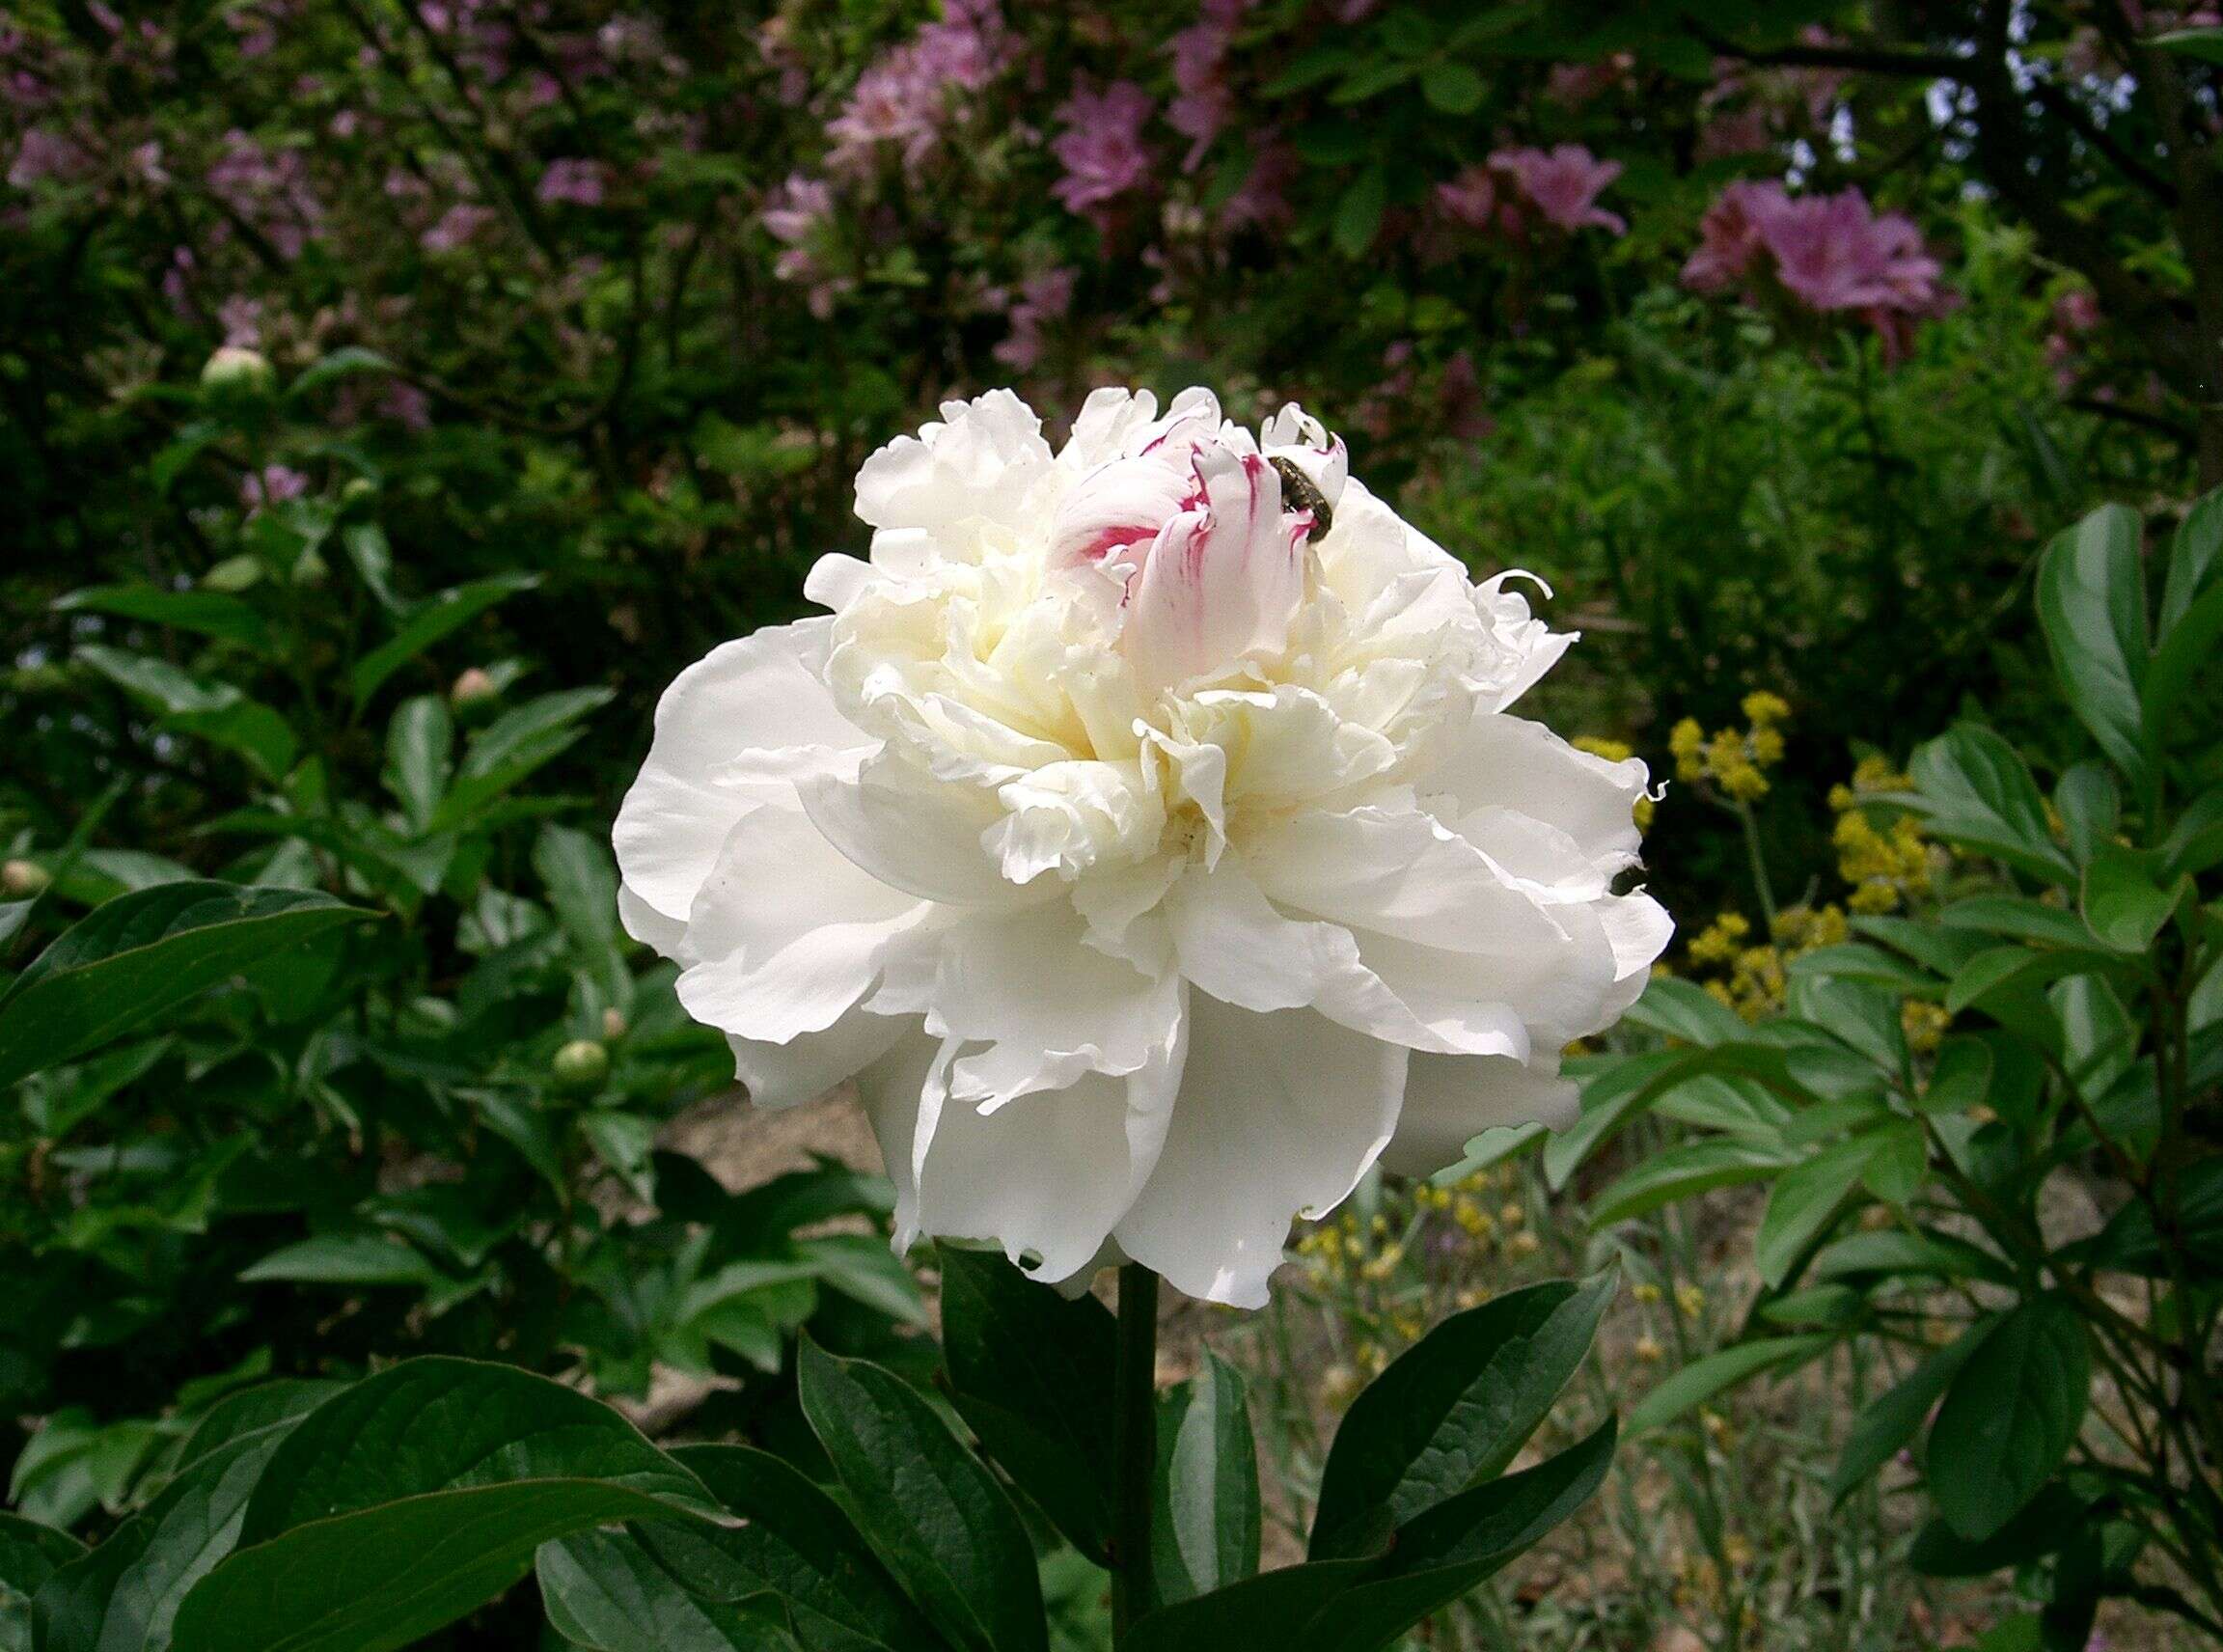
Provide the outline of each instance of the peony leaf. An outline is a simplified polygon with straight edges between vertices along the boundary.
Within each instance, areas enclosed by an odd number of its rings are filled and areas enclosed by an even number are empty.
[[[699,1477],[739,1525],[723,1526],[667,1523],[638,1528],[643,1542],[690,1593],[712,1602],[731,1603],[770,1592],[784,1601],[802,1643],[815,1652],[846,1652],[864,1645],[889,1648],[889,1652],[945,1652],[947,1644],[909,1603],[838,1503],[794,1467],[770,1453],[736,1446],[697,1446],[674,1448],[672,1458]]]
[[[918,1391],[894,1374],[864,1361],[838,1360],[807,1338],[800,1344],[799,1374],[803,1411],[852,1500],[856,1519],[876,1551],[943,1630],[975,1652],[1046,1652],[1047,1631],[1031,1542],[1014,1506],[988,1473]]]
[[[630,1531],[586,1530],[542,1544],[535,1556],[535,1576],[551,1627],[570,1644],[602,1652],[794,1652],[798,1642],[783,1631],[726,1604],[699,1599],[689,1593]]]
[[[2073,868],[2066,853],[2051,839],[2040,791],[2020,755],[1996,732],[1977,725],[1963,724],[1917,748],[1908,765],[1933,832],[2051,883],[2072,882]]]
[[[1334,1599],[1296,1644],[1319,1652],[1378,1652],[1423,1618],[1469,1592],[1561,1524],[1594,1493],[1609,1467],[1618,1432],[1611,1418],[1584,1440],[1529,1470],[1477,1487],[1440,1505],[1398,1530],[1395,1545],[1372,1575]]]
[[[1609,1271],[1582,1282],[1552,1281],[1520,1290],[1451,1317],[1394,1362],[1357,1397],[1337,1433],[1324,1473],[1309,1552],[1316,1559],[1378,1552],[1395,1530],[1502,1471],[1535,1429],[1586,1353],[1618,1280]]]
[[[1171,1390],[1161,1401],[1157,1430],[1159,1456],[1152,1576],[1159,1601],[1168,1604],[1201,1595],[1251,1577],[1258,1569],[1261,1538],[1260,1494],[1255,1447],[1242,1380],[1234,1370],[1207,1348],[1204,1366],[1194,1380]]]
[[[1084,1555],[1104,1565],[1112,1529],[1113,1473],[1110,1433],[1101,1420],[1112,1413],[1117,1330],[1111,1311],[1089,1295],[1068,1301],[1055,1289],[1029,1279],[1000,1253],[944,1245],[938,1251],[943,1285],[944,1349],[957,1408],[981,1440],[984,1448]]]
[[[564,1386],[515,1368],[442,1357],[410,1361],[349,1387],[289,1428],[255,1482],[237,1526],[240,1547],[193,1586],[177,1616],[175,1644],[183,1652],[384,1652],[425,1637],[506,1590],[529,1570],[538,1545],[585,1528],[628,1520],[715,1518],[719,1511],[699,1480],[646,1441],[618,1413]]]
[[[155,1652],[170,1645],[174,1622],[188,1591],[233,1550],[255,1482],[297,1418],[289,1418],[238,1436],[198,1459],[93,1551],[58,1572],[39,1592],[37,1603],[45,1652]]]
[[[73,924],[33,960],[0,996],[0,1086],[83,1054],[160,1015],[251,965],[334,927],[372,914],[314,893],[193,880],[160,885],[119,896]]]

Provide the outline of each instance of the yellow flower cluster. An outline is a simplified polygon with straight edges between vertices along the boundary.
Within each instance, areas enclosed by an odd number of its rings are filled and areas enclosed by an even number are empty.
[[[1749,728],[1717,730],[1710,738],[1695,718],[1684,718],[1670,730],[1669,749],[1675,760],[1677,778],[1687,783],[1712,782],[1730,797],[1743,803],[1755,802],[1770,790],[1765,771],[1783,760],[1786,742],[1781,726],[1790,716],[1790,705],[1779,696],[1764,690],[1745,695],[1741,706]]]
[[[1576,748],[1610,762],[1626,761],[1633,754],[1632,747],[1623,741],[1592,736],[1579,736],[1572,742]],[[1656,806],[1652,798],[1647,795],[1636,798],[1633,810],[1633,820],[1639,831],[1648,830],[1654,816]]]
[[[1911,780],[1879,757],[1871,756],[1860,760],[1850,784],[1832,787],[1828,801],[1838,816],[1832,836],[1840,874],[1851,889],[1846,902],[1855,914],[1888,914],[1934,888],[1933,847],[1916,816],[1903,812],[1880,830],[1860,805],[1876,793],[1911,789]]]
[[[1724,912],[1689,942],[1687,958],[1707,992],[1749,1021],[1757,1021],[1782,1007],[1787,984],[1786,967],[1791,959],[1817,949],[1846,941],[1850,932],[1845,911],[1833,903],[1817,908],[1800,905],[1780,910],[1766,940],[1754,941],[1751,922],[1737,912]]]

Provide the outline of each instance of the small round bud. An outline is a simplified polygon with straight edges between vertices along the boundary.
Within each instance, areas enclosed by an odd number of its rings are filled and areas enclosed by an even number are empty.
[[[375,499],[378,492],[377,484],[366,477],[356,477],[349,480],[341,490],[340,501],[343,509],[349,509]]]
[[[568,1092],[586,1094],[599,1088],[608,1076],[611,1064],[607,1049],[599,1042],[589,1039],[575,1039],[564,1044],[556,1053],[551,1063],[550,1073],[559,1087]]]
[[[451,704],[460,714],[488,709],[500,697],[500,689],[491,675],[479,667],[471,667],[460,673],[453,681],[450,694]]]
[[[616,1041],[623,1038],[628,1031],[628,1022],[622,1011],[615,1007],[604,1008],[601,1019],[602,1036],[605,1041]]]
[[[303,554],[295,564],[291,576],[292,581],[297,587],[316,588],[325,585],[330,577],[330,565],[316,550],[311,549]]]
[[[26,899],[37,895],[49,886],[51,879],[46,869],[33,862],[22,859],[11,859],[0,865],[0,894],[11,899]]]
[[[244,347],[228,345],[215,350],[205,366],[200,378],[203,388],[214,396],[228,399],[254,400],[266,397],[275,389],[276,375],[271,364],[261,352]]]

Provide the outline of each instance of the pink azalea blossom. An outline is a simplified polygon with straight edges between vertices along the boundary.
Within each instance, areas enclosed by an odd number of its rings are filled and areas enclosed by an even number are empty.
[[[69,140],[44,127],[34,126],[24,132],[7,177],[8,183],[19,189],[28,189],[44,179],[65,180],[82,175],[89,162],[83,151]]]
[[[1287,228],[1296,216],[1287,192],[1303,172],[1303,163],[1294,148],[1269,131],[1252,134],[1253,160],[1244,182],[1226,202],[1221,210],[1221,226],[1227,232],[1252,226],[1270,232]]]
[[[565,202],[585,206],[599,206],[604,201],[605,172],[600,162],[568,156],[551,161],[543,172],[535,189],[535,198],[543,203]]]
[[[454,251],[471,241],[480,230],[496,216],[492,209],[473,204],[460,203],[449,207],[437,221],[419,236],[420,244],[425,251],[438,254]]]
[[[250,224],[288,261],[298,259],[309,240],[320,233],[325,212],[310,179],[306,159],[298,149],[270,149],[236,127],[226,134],[225,151],[206,176],[209,189],[240,218]]]
[[[1760,221],[1782,206],[1787,198],[1780,182],[1773,180],[1738,180],[1728,184],[1700,218],[1701,244],[1682,268],[1681,281],[1694,290],[1712,292],[1729,289],[1746,279],[1764,249]]]
[[[223,344],[232,347],[257,348],[261,344],[261,318],[263,306],[261,300],[242,294],[233,294],[219,307],[217,318],[224,331]]]
[[[1918,227],[1901,212],[1877,213],[1857,188],[1829,195],[1791,197],[1778,181],[1743,181],[1728,185],[1701,220],[1701,244],[1683,267],[1683,283],[1699,291],[1753,290],[1765,276],[1795,303],[1817,314],[1855,314],[1875,327],[1893,355],[1905,352],[1914,320],[1940,314],[1954,299],[1939,284],[1940,264],[1924,247]]]
[[[954,94],[978,92],[1012,59],[1014,47],[994,0],[954,0],[943,20],[923,26],[909,40],[884,53],[865,69],[826,132],[833,145],[827,163],[837,172],[855,173],[874,165],[883,145],[895,147],[907,168],[915,171],[932,153],[952,112]]]
[[[1030,278],[1022,285],[1019,300],[1008,310],[1012,333],[992,351],[997,359],[1022,372],[1038,364],[1046,347],[1045,325],[1062,318],[1069,312],[1076,281],[1076,270],[1057,265]]]
[[[298,499],[306,494],[309,484],[306,476],[288,467],[275,464],[264,467],[260,473],[249,472],[241,481],[241,500],[252,509]]]
[[[799,175],[791,175],[768,199],[760,218],[767,233],[783,245],[773,268],[776,278],[807,287],[809,308],[823,320],[832,314],[837,297],[854,285],[847,280],[829,277],[810,243],[819,236],[834,214],[834,197],[827,182]]]
[[[1167,124],[1193,141],[1183,162],[1183,171],[1194,173],[1227,121],[1233,106],[1233,92],[1225,76],[1225,63],[1233,43],[1235,29],[1252,0],[1206,0],[1198,22],[1175,34],[1167,42],[1177,93],[1166,111]]]
[[[1149,176],[1152,156],[1141,141],[1141,130],[1154,109],[1154,102],[1139,84],[1121,79],[1097,92],[1078,88],[1056,113],[1064,129],[1050,147],[1065,172],[1051,192],[1074,214],[1100,218],[1104,205],[1140,186]]]
[[[1453,178],[1436,186],[1436,202],[1446,215],[1468,228],[1486,229],[1495,221],[1498,204],[1496,182],[1488,166],[1468,166]]]
[[[1531,148],[1500,150],[1490,156],[1490,166],[1512,175],[1523,197],[1549,221],[1569,234],[1593,225],[1618,234],[1626,232],[1626,220],[1596,206],[1597,196],[1625,170],[1619,161],[1601,161],[1581,145],[1561,144],[1547,151]]]

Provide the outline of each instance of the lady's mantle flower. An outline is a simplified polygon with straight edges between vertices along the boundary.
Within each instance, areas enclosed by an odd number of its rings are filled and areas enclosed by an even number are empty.
[[[681,675],[660,704],[654,745],[615,829],[627,927],[679,962],[686,1007],[729,1035],[742,1078],[762,1104],[800,1102],[854,1075],[897,1184],[899,1235],[990,1238],[1046,1280],[1077,1280],[1124,1254],[1195,1296],[1261,1305],[1293,1216],[1332,1208],[1378,1157],[1404,1170],[1438,1168],[1487,1126],[1574,1118],[1575,1090],[1556,1075],[1561,1047],[1612,1022],[1640,990],[1672,927],[1653,899],[1612,888],[1636,858],[1644,765],[1591,757],[1508,709],[1567,647],[1498,577],[1475,586],[1461,564],[1345,475],[1344,448],[1292,405],[1251,436],[1193,389],[1161,415],[1148,393],[1093,394],[1061,452],[1008,391],[959,403],[866,461],[856,487],[872,559],[824,558],[806,589],[836,613],[730,642]]]

